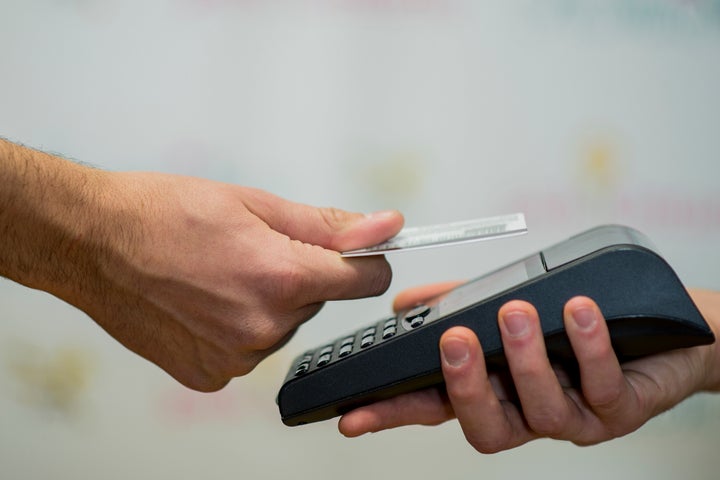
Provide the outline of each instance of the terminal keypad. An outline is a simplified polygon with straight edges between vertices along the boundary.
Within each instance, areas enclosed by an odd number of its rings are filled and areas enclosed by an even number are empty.
[[[328,344],[314,351],[307,352],[299,358],[294,372],[294,376],[300,376],[315,368],[321,368],[357,353],[371,348],[379,343],[388,341],[408,331],[422,326],[431,311],[430,307],[423,305],[419,305],[400,315],[386,318],[371,326],[367,326],[358,330],[354,334],[341,337],[332,344]]]

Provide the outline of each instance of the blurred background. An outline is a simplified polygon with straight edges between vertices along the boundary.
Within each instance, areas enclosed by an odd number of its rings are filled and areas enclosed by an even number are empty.
[[[192,478],[312,479],[411,478],[610,478],[717,478],[720,470],[720,397],[697,395],[629,436],[588,449],[545,439],[498,455],[479,455],[468,446],[454,421],[436,428],[412,427],[347,440],[337,433],[335,420],[291,429],[281,423],[274,399],[292,359],[304,350],[388,315],[393,296],[404,288],[437,281],[475,277],[600,223],[621,222],[647,233],[687,285],[720,289],[720,0],[497,0],[0,0],[0,136],[111,170],[150,170],[198,176],[262,188],[292,200],[365,212],[393,207],[402,210],[409,226],[517,212],[526,214],[530,233],[512,239],[390,256],[395,280],[382,297],[328,304],[293,340],[252,373],[214,394],[193,393],[110,338],[84,314],[49,296],[0,279],[0,477],[4,479],[169,479]]]

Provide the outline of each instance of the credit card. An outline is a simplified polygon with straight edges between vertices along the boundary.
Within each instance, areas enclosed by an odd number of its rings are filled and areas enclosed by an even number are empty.
[[[397,235],[386,241],[370,247],[341,252],[342,257],[351,257],[377,255],[428,248],[432,248],[446,245],[467,243],[500,238],[524,234],[527,230],[524,214],[520,213],[440,224],[416,227],[408,227],[401,230]]]

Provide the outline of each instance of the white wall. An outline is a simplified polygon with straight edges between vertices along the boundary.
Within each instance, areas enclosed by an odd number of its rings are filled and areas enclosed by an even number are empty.
[[[112,170],[143,169],[195,175],[260,187],[297,201],[363,211],[399,207],[413,226],[524,210],[531,232],[522,238],[391,256],[395,277],[389,292],[379,298],[330,304],[282,350],[249,376],[234,381],[221,393],[206,395],[185,390],[151,364],[126,351],[83,314],[49,296],[0,280],[0,478],[16,479],[325,478],[359,479],[376,473],[385,478],[516,478],[523,473],[541,478],[716,478],[720,463],[715,446],[720,439],[720,399],[699,395],[626,438],[588,449],[544,440],[504,454],[484,457],[470,450],[454,422],[437,428],[414,427],[348,440],[337,434],[334,421],[293,429],[282,426],[273,400],[291,360],[299,351],[388,314],[394,293],[422,283],[475,276],[599,223],[624,222],[649,234],[687,285],[720,289],[720,193],[720,2],[712,0],[500,1],[442,0],[125,0],[1,0],[0,5],[0,135]]]

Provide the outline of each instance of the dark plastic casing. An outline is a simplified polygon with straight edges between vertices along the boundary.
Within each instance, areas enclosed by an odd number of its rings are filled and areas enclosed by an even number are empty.
[[[381,320],[305,353],[294,361],[277,397],[282,421],[291,426],[324,420],[340,415],[360,406],[419,389],[442,384],[439,355],[439,338],[449,327],[461,325],[473,329],[480,339],[489,369],[506,369],[497,321],[498,310],[507,300],[520,299],[533,303],[539,314],[550,360],[574,366],[576,361],[563,325],[563,306],[573,296],[584,295],[596,301],[606,318],[615,352],[622,361],[674,349],[713,343],[713,334],[675,273],[643,234],[626,226],[608,225],[592,229],[464,284],[418,307]],[[387,327],[395,323],[395,333]]]

